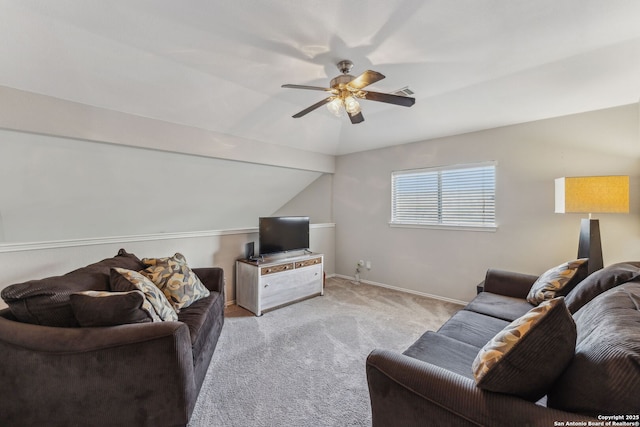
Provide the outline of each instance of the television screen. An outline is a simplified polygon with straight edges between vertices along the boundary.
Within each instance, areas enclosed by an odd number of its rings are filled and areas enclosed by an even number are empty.
[[[259,251],[260,255],[270,254],[289,251],[309,249],[309,217],[295,216],[288,216],[286,217],[263,217],[259,218]]]

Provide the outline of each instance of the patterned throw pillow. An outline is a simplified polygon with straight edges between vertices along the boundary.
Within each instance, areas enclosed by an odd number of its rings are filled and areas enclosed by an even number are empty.
[[[576,342],[576,326],[570,313],[566,307],[563,296],[542,303],[508,325],[485,345],[477,355],[472,365],[472,369],[478,387],[491,391],[516,395],[531,401],[536,401],[546,394],[548,390],[570,362],[574,355]]]
[[[115,268],[111,270],[110,285],[112,290],[125,292],[138,289],[144,293],[145,297],[151,305],[160,319],[163,321],[177,321],[178,317],[175,311],[164,295],[153,282],[141,274],[137,272],[120,268]]]
[[[70,301],[74,315],[80,326],[87,327],[110,326],[125,324],[150,322],[156,320],[160,320],[150,303],[146,299],[143,293],[138,290],[126,292],[87,291],[70,294]]]
[[[527,301],[533,305],[537,305],[544,301],[552,299],[560,295],[562,290],[569,285],[574,277],[579,278],[576,274],[581,266],[586,265],[588,258],[582,258],[562,264],[547,271],[543,274],[535,281],[530,290],[527,297]]]
[[[164,293],[176,312],[178,312],[183,308],[190,306],[194,302],[210,295],[209,291],[200,280],[196,274],[188,267],[185,257],[181,253],[176,253],[173,257],[159,258],[145,258],[141,261],[149,267],[139,272],[148,278]]]

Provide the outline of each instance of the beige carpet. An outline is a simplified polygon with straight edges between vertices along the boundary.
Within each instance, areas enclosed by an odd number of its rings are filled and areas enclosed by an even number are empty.
[[[309,426],[370,426],[371,418],[364,360],[374,347],[402,351],[427,330],[436,330],[462,306],[450,303],[337,278],[327,279],[325,294],[272,311],[258,318],[239,308],[229,310],[219,342],[190,422],[189,427],[234,426],[250,427]]]

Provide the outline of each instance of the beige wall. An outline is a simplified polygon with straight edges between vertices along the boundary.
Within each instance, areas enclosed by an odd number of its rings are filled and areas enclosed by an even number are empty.
[[[372,268],[361,275],[363,279],[416,292],[465,301],[470,300],[488,268],[499,268],[536,274],[576,256],[580,214],[554,214],[554,179],[563,176],[622,174],[631,176],[631,215],[597,214],[600,219],[605,265],[620,261],[640,259],[640,213],[638,191],[640,187],[640,146],[638,104],[628,106],[540,121],[337,157],[333,184],[334,220],[336,224],[336,274],[354,276],[357,260],[371,260]],[[395,170],[485,161],[497,160],[497,232],[487,232],[389,227],[390,211],[390,174]]]
[[[0,243],[32,242],[70,239],[254,227],[258,226],[258,217],[270,215],[320,176],[320,172],[176,153],[0,129]]]
[[[275,216],[284,216],[289,215],[310,216],[311,223],[322,223],[333,222],[333,174],[323,174],[310,184],[303,190],[279,209],[272,214]]]

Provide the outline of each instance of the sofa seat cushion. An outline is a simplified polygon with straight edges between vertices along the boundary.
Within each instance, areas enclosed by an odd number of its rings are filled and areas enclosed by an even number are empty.
[[[593,273],[579,283],[566,297],[565,302],[571,312],[575,313],[582,307],[594,298],[604,292],[619,285],[640,277],[640,262],[625,262],[613,264]]]
[[[492,317],[482,314],[466,310],[460,310],[455,314],[438,330],[438,334],[444,335],[454,339],[480,348],[492,339],[496,334],[504,329],[510,322]]]
[[[595,416],[603,414],[638,414],[640,404],[640,282],[633,281],[618,286],[603,293],[587,304],[574,315],[577,329],[577,339],[575,356],[548,394],[548,407]]]
[[[211,290],[209,296],[198,300],[178,313],[178,320],[186,324],[189,329],[194,360],[196,360],[209,339],[207,335],[214,329],[212,326],[223,318],[224,303],[220,293]]]
[[[479,350],[478,347],[465,343],[435,332],[429,331],[424,334],[405,351],[402,354],[434,365],[456,373],[466,377],[470,379],[474,379],[471,366]]]
[[[136,256],[121,249],[116,256],[98,262],[75,270],[64,275],[35,280],[9,286],[2,290],[1,296],[17,319],[21,322],[48,326],[69,327],[75,327],[79,326],[72,309],[70,301],[70,294],[89,290],[104,291],[109,290],[110,268],[115,267],[137,270],[144,268],[143,264]]]
[[[522,316],[535,306],[523,299],[496,294],[489,292],[481,292],[463,309],[483,314],[510,322]]]

